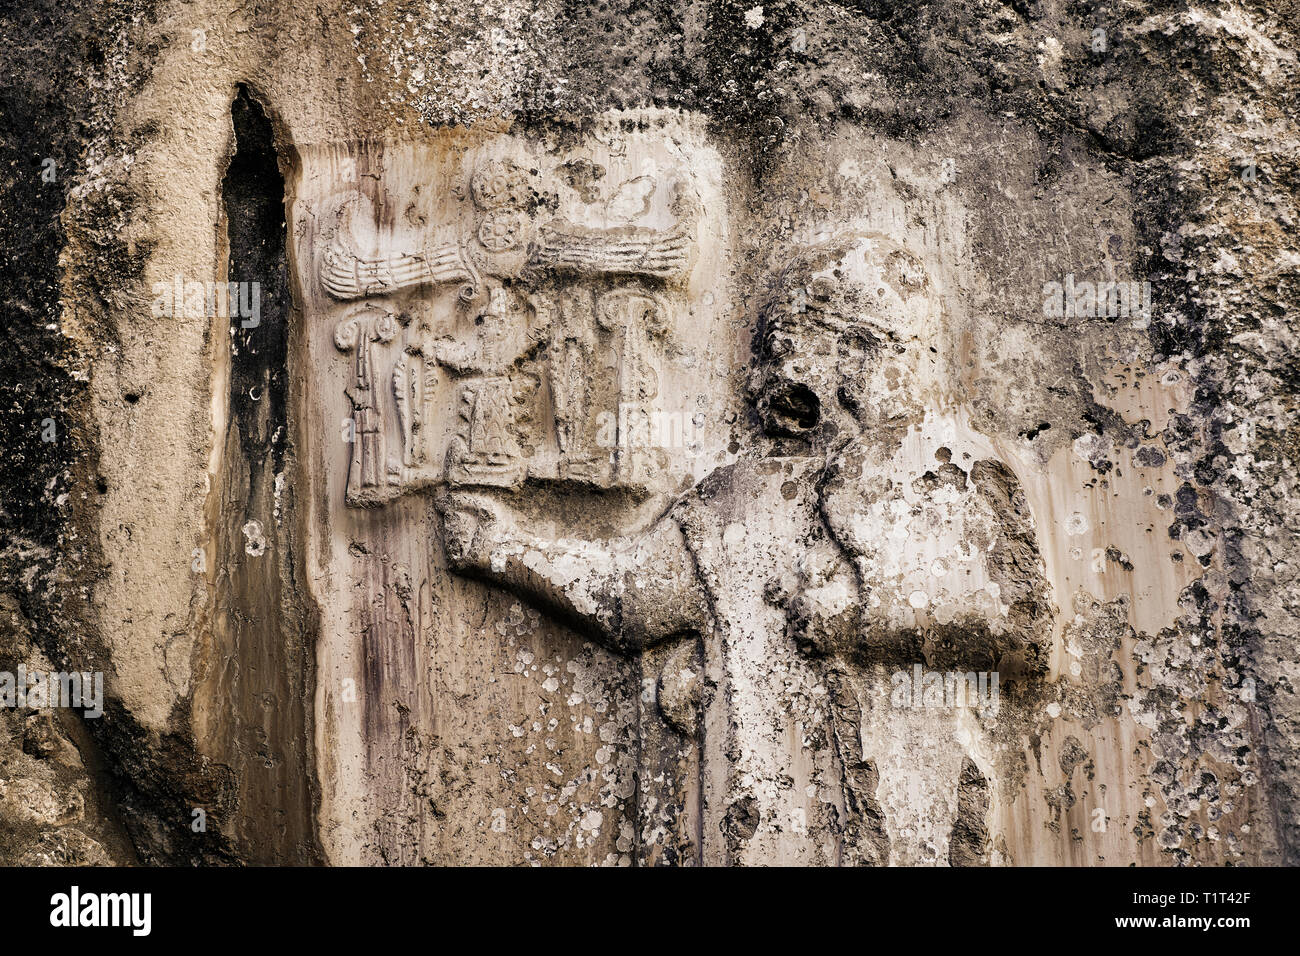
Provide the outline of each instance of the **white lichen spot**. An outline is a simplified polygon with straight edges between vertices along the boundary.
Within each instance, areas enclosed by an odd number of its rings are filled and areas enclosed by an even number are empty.
[[[251,556],[260,557],[266,551],[266,542],[262,524],[255,520],[250,520],[243,526],[242,531],[246,539],[245,552]]]

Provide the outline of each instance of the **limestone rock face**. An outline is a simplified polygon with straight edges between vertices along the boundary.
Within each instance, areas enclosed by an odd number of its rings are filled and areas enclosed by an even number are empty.
[[[0,385],[7,464],[0,481],[0,860],[18,864],[133,863],[620,865],[1217,865],[1300,860],[1295,415],[1297,10],[1231,0],[1204,10],[1137,1],[1097,10],[1035,2],[563,4],[217,3],[127,0],[54,6],[40,0],[0,15],[6,75],[1,278],[6,314]],[[4,673],[101,674],[102,709],[4,697]],[[32,45],[60,70],[25,65]]]

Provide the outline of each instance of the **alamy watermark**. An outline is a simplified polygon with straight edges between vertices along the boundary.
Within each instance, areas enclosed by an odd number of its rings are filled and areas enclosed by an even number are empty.
[[[1135,318],[1149,321],[1151,314],[1151,283],[1147,281],[1112,282],[1075,281],[1074,274],[1066,274],[1064,282],[1048,281],[1043,284],[1043,315],[1054,318],[1087,317]]]
[[[620,403],[617,415],[611,411],[602,411],[596,415],[597,432],[596,443],[600,448],[641,449],[684,449],[688,451],[699,447],[702,425],[686,412],[676,411],[650,410],[633,403]]]
[[[100,893],[82,892],[78,885],[72,885],[68,892],[51,895],[50,925],[57,928],[87,928],[118,927],[131,929],[134,936],[148,936],[151,931],[151,892]]]
[[[50,672],[28,669],[20,664],[15,672],[0,671],[0,707],[12,709],[26,707],[35,709],[62,708],[81,708],[86,718],[97,718],[103,715],[103,672]]]
[[[999,672],[928,671],[918,662],[910,671],[902,670],[894,672],[891,678],[892,685],[891,702],[896,709],[951,709],[961,707],[997,712],[999,704]]]
[[[152,285],[153,299],[150,313],[155,317],[172,317],[195,318],[210,317],[241,318],[241,328],[250,329],[260,325],[260,282],[229,282],[225,283],[189,281],[177,273],[170,282],[160,281]]]

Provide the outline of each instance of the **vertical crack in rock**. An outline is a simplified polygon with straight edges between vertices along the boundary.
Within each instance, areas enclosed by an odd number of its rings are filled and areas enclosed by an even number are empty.
[[[219,482],[212,504],[216,540],[211,649],[195,702],[200,747],[236,772],[238,803],[227,810],[234,819],[212,821],[232,837],[243,858],[253,863],[300,864],[316,861],[314,775],[310,723],[314,619],[306,604],[297,541],[289,359],[291,309],[285,232],[284,187],[271,120],[245,87],[240,87],[232,107],[234,152],[221,189],[229,244],[227,307],[230,346],[229,406]]]

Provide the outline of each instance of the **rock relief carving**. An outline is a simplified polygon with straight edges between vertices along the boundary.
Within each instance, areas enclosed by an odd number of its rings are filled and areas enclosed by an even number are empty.
[[[335,344],[355,358],[350,391],[358,440],[346,487],[349,506],[376,506],[404,494],[440,486],[518,488],[528,479],[575,481],[596,488],[643,489],[654,480],[657,460],[627,447],[626,436],[601,434],[601,413],[619,422],[642,417],[659,396],[659,374],[674,323],[685,305],[684,284],[695,254],[696,213],[687,205],[667,228],[621,222],[587,225],[566,217],[542,176],[507,158],[480,163],[468,179],[466,221],[444,224],[427,237],[380,224],[373,201],[353,195],[340,205],[317,272],[321,287],[333,301],[367,303],[344,320],[382,324],[384,334],[339,335]],[[661,183],[653,176],[630,181],[643,210]],[[452,388],[451,408],[436,407],[441,387]],[[439,434],[448,419],[456,423],[442,448]]]
[[[927,358],[926,314],[938,307],[920,260],[888,238],[855,236],[806,251],[778,280],[759,322],[760,344],[751,382],[752,400],[771,442],[765,453],[717,469],[683,496],[646,532],[600,541],[534,535],[506,499],[448,488],[438,499],[451,566],[524,595],[621,653],[634,654],[684,634],[719,635],[722,658],[711,663],[723,683],[739,678],[771,661],[747,659],[738,651],[763,619],[758,601],[777,612],[759,656],[787,643],[808,659],[819,661],[836,698],[826,710],[840,760],[842,793],[853,818],[842,830],[847,856],[866,862],[886,862],[890,847],[873,794],[877,772],[859,746],[861,707],[850,688],[856,675],[924,661],[928,667],[991,671],[1032,683],[1045,673],[1054,612],[1028,505],[1012,469],[991,454],[986,458],[941,447],[921,474],[910,468],[904,446],[927,414],[921,390],[905,378]],[[634,402],[653,389],[652,375],[636,359],[665,328],[651,297],[625,293],[598,304],[597,326],[627,336],[618,388]],[[659,677],[660,708],[679,730],[695,731],[701,691],[685,709],[679,693],[662,700],[667,677]],[[723,830],[738,847],[753,837],[754,827],[723,821]],[[754,798],[742,818],[763,817],[762,799]],[[853,255],[866,258],[856,275],[845,264]]]

